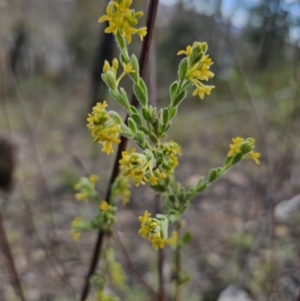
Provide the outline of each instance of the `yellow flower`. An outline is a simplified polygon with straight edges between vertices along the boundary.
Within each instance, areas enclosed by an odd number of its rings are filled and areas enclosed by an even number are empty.
[[[129,62],[128,64],[124,64],[124,73],[127,74],[131,73],[135,73],[135,71],[130,64]]]
[[[112,207],[109,203],[108,205],[108,202],[104,200],[105,201],[102,201],[99,207],[100,210],[104,212],[108,212],[111,208]]]
[[[260,153],[251,151],[251,152],[244,156],[243,155],[243,159],[252,159],[256,162],[255,163],[259,165],[260,164],[260,160],[258,159],[262,156],[261,155]]]
[[[253,150],[255,146],[255,141],[253,138],[249,138],[245,139],[240,137],[232,138],[233,144],[230,144],[230,151],[229,151],[227,156],[230,157],[234,156],[239,153],[242,153],[242,159],[250,159],[254,160],[256,164],[260,164],[259,158],[261,157],[261,153],[255,152]]]
[[[91,132],[93,139],[94,137],[94,142],[101,144],[103,146],[102,149],[103,152],[109,155],[109,154],[114,152],[112,144],[118,144],[122,141],[118,137],[121,132],[122,132],[120,126],[108,113],[105,109],[107,106],[106,100],[102,103],[98,103],[93,109],[92,113],[88,114],[87,123],[87,127]]]
[[[205,97],[205,93],[207,95],[210,95],[211,91],[214,87],[215,86],[209,86],[203,85],[201,82],[200,85],[197,83],[195,83],[196,87],[196,88],[192,94],[194,96],[198,95],[201,98],[199,99],[203,99]]]
[[[198,95],[202,100],[206,95],[210,95],[211,91],[215,86],[208,86],[203,84],[202,81],[207,81],[211,78],[214,77],[214,73],[210,71],[210,67],[213,63],[213,62],[206,53],[207,49],[207,43],[194,42],[192,46],[187,46],[186,50],[182,50],[177,53],[179,55],[183,54],[187,56],[188,60],[188,69],[186,75],[186,79],[196,88],[192,95],[194,96]]]
[[[160,237],[159,233],[158,233],[154,235],[150,238],[150,240],[152,244],[153,248],[157,250],[159,248],[163,249],[167,240],[164,239]]]
[[[138,19],[143,16],[143,12],[136,12],[130,8],[132,4],[132,0],[122,0],[120,1],[111,1],[108,5],[106,9],[106,15],[102,16],[99,20],[99,22],[103,22],[108,21],[109,25],[105,30],[106,33],[111,33],[115,35],[120,31],[121,36],[125,38],[127,43],[130,44],[132,39],[132,35],[138,34],[141,40],[143,40],[143,38],[147,33],[147,29],[144,27],[138,29],[134,27],[138,24]]]
[[[141,27],[143,28],[138,29],[137,33],[139,36],[141,40],[142,42],[143,40],[143,39],[147,34],[147,28],[145,27]]]
[[[181,155],[181,149],[178,144],[172,141],[164,143],[163,142],[160,146],[161,149],[163,154],[163,159],[162,168],[161,166],[163,172],[161,173],[160,178],[161,179],[166,177],[166,172],[167,174],[171,174],[173,173],[175,168],[178,164],[178,160],[176,156]]]
[[[80,192],[79,192],[75,194],[75,199],[78,201],[88,202],[89,195],[88,192],[84,191]]]
[[[186,55],[188,58],[190,56],[192,49],[192,48],[189,44],[186,48],[186,50],[181,50],[176,54],[179,55],[183,54]]]
[[[231,157],[239,153],[240,151],[240,147],[243,142],[244,142],[244,138],[238,137],[232,139],[233,143],[234,144],[230,144],[230,150],[227,155],[229,157]]]
[[[95,174],[93,174],[89,176],[89,178],[90,182],[94,183],[94,184],[99,181],[99,176]]]
[[[109,62],[106,60],[105,60],[103,68],[103,72],[106,73],[110,70],[111,71],[112,71],[116,76],[119,65],[119,63],[117,59],[115,58],[114,57],[112,64],[112,66],[110,66]]]
[[[123,175],[128,177],[132,179],[136,186],[138,186],[141,184],[145,185],[145,182],[149,182],[153,185],[157,185],[157,179],[153,172],[153,167],[155,164],[154,158],[149,157],[144,154],[136,153],[134,148],[128,152],[126,151],[122,152],[122,158],[119,162],[120,164],[120,168],[122,171]]]
[[[152,244],[153,248],[157,249],[160,248],[164,248],[165,244],[170,244],[171,240],[167,238],[168,226],[168,222],[167,217],[159,214],[156,215],[156,218],[151,218],[151,214],[146,210],[143,216],[139,216],[139,220],[141,223],[141,227],[138,232],[140,236],[149,240]]]
[[[149,217],[151,217],[151,212],[150,214],[147,210],[145,211],[143,216],[139,216],[139,220],[140,220],[142,226],[144,226],[147,222]]]

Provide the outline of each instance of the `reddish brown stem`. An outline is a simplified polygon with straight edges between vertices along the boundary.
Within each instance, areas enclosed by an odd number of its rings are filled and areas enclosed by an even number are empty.
[[[140,68],[140,76],[144,79],[146,72],[146,67],[148,62],[149,54],[156,16],[159,0],[152,0],[149,5],[147,20],[147,34],[144,40],[142,47],[141,55],[139,60]],[[96,269],[99,262],[99,257],[101,248],[105,234],[101,229],[99,232],[92,256],[89,269],[87,275],[85,279],[84,285],[81,296],[81,301],[85,301],[88,295],[90,288],[90,284],[89,282],[90,278],[94,273]],[[127,142],[127,138],[122,137],[118,149],[113,168],[112,174],[109,183],[105,199],[109,202],[111,191],[112,184],[113,184],[119,173],[119,160],[121,159],[122,153],[126,148]],[[131,105],[138,107],[138,102],[135,96],[133,94],[131,102]],[[128,114],[126,118],[126,122],[128,118]]]

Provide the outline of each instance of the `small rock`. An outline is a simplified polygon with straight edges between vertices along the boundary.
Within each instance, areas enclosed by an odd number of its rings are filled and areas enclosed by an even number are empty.
[[[222,291],[217,301],[253,301],[247,293],[247,292],[240,288],[236,285],[229,285],[226,289]]]
[[[287,223],[293,220],[294,217],[298,214],[300,214],[300,194],[292,198],[292,199],[284,201],[276,205],[276,206],[274,210],[274,215],[277,221],[283,223]]]

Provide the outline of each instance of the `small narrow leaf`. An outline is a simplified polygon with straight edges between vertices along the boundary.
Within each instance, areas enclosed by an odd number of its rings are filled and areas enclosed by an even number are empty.
[[[131,131],[135,134],[137,133],[137,128],[135,122],[130,118],[128,118],[128,125]]]
[[[175,83],[174,81],[170,87],[170,94],[171,102],[173,102],[176,96],[178,87],[178,83],[176,80]]]
[[[148,92],[147,87],[143,79],[140,79],[140,80],[139,84],[141,88],[142,88],[146,95],[147,95]]]
[[[142,89],[140,85],[136,84],[134,84],[134,93],[142,107],[145,107],[147,104],[147,97],[143,89]]]
[[[135,73],[131,73],[130,75],[134,78],[135,82],[139,82],[139,65],[137,57],[133,54],[132,53],[131,60],[131,65],[134,70],[135,70]]]
[[[169,119],[170,115],[169,117],[169,112],[167,108],[164,108],[162,113],[163,117],[163,123],[166,124],[168,123]]]
[[[141,111],[142,111],[143,118],[148,122],[151,122],[151,119],[149,115],[148,109],[146,107],[142,107]]]
[[[133,113],[139,114],[138,110],[134,107],[135,106],[130,105],[130,110],[131,114],[135,114]]]
[[[187,92],[186,91],[182,91],[181,93],[177,95],[173,103],[173,106],[176,107],[183,101],[187,94]]]
[[[183,80],[185,79],[188,68],[188,60],[189,59],[185,58],[180,62],[178,74],[180,79]]]
[[[135,113],[130,116],[135,122],[138,126],[142,126],[142,121],[140,116],[138,116],[140,115]]]
[[[174,118],[176,116],[178,109],[177,107],[172,107],[172,109],[170,111],[170,120]]]
[[[216,169],[212,169],[212,171],[211,169],[209,173],[208,180],[210,182],[212,182],[217,178],[218,174]]]

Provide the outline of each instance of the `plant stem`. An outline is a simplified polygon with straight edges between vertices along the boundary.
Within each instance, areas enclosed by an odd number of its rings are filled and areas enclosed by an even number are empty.
[[[164,257],[165,254],[164,249],[159,249],[158,252],[157,268],[158,272],[158,301],[164,301],[166,300],[165,291],[165,284],[163,272],[165,256]],[[160,196],[158,195],[156,195],[155,200],[155,209],[156,213],[161,213],[161,209]]]
[[[157,11],[159,0],[152,0],[149,5],[147,20],[147,34],[143,42],[141,54],[139,62],[140,66],[140,75],[143,79],[145,77],[147,62],[148,64],[149,51],[151,43]],[[92,256],[90,263],[90,265],[84,284],[80,300],[85,301],[88,296],[90,288],[90,278],[94,273],[97,267],[99,260],[99,256],[102,244],[105,234],[103,231],[99,230],[97,239]],[[121,136],[121,142],[119,145],[116,158],[114,164],[112,173],[108,187],[105,200],[109,201],[112,186],[119,173],[119,161],[122,157],[122,153],[126,148],[127,142],[127,138]],[[131,105],[137,107],[139,104],[134,94],[131,101]],[[128,116],[127,114],[126,120],[127,122]]]
[[[174,296],[173,300],[175,301],[179,301],[180,300],[181,282],[181,252],[180,233],[180,228],[181,226],[179,221],[177,222],[176,223],[176,229],[178,237],[178,240],[175,252],[174,259]]]

